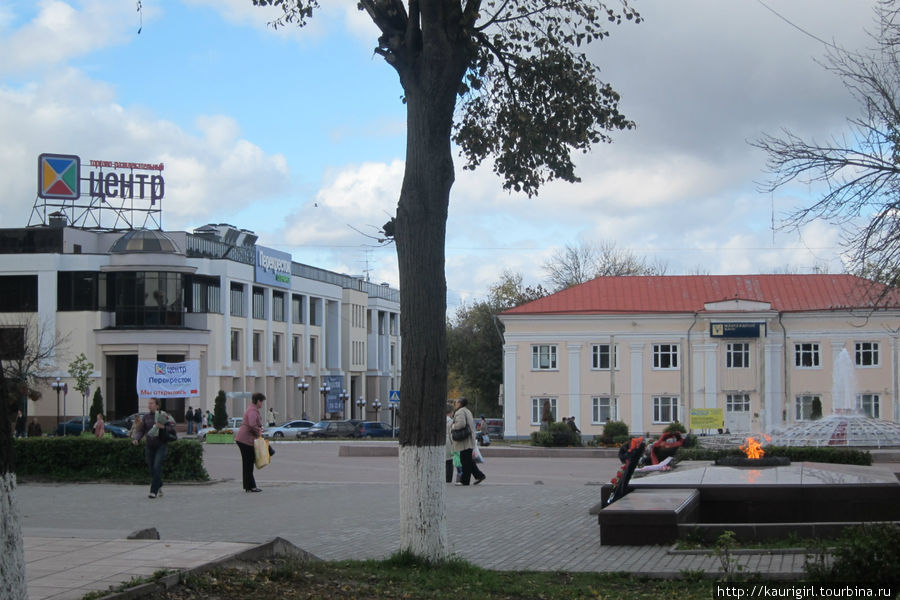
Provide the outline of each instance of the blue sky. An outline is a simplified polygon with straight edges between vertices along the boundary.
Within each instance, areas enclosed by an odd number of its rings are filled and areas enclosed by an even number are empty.
[[[258,232],[261,244],[289,251],[297,261],[398,285],[395,250],[367,238],[394,213],[403,170],[405,112],[396,75],[372,50],[377,32],[351,0],[330,0],[308,29],[266,27],[276,13],[253,7],[251,0],[143,0],[140,14],[133,0],[7,0],[0,4],[0,145],[4,188],[0,203],[2,227],[27,225],[36,194],[35,160],[41,152],[75,153],[84,159],[164,162],[166,182],[163,221],[165,229],[191,229],[210,222],[226,222]],[[605,243],[667,265],[668,273],[754,273],[842,268],[838,230],[818,222],[799,230],[772,231],[771,224],[810,196],[802,185],[770,195],[757,192],[766,159],[746,141],[784,127],[820,142],[841,133],[858,109],[840,82],[816,63],[826,48],[798,29],[854,49],[864,47],[872,20],[870,3],[838,0],[680,0],[634,0],[646,22],[613,27],[610,37],[591,49],[605,79],[622,94],[621,109],[639,125],[635,131],[616,133],[614,142],[577,158],[581,184],[552,183],[535,199],[504,192],[489,167],[457,173],[448,220],[447,276],[449,305],[483,296],[504,270],[522,273],[528,283],[544,283],[543,263],[566,244]]]

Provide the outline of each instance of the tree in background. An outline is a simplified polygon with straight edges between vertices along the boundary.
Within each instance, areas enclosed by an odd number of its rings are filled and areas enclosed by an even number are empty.
[[[214,401],[213,423],[211,425],[217,430],[222,430],[227,426],[228,420],[228,415],[225,408],[226,400],[226,393],[220,389]]]
[[[99,386],[94,390],[94,392],[90,409],[90,416],[89,425],[93,426],[97,419],[98,414],[104,413],[103,400],[103,396]]]
[[[861,107],[860,115],[848,119],[849,125],[845,135],[823,142],[803,139],[786,129],[778,136],[766,134],[751,144],[768,153],[767,167],[771,176],[762,191],[772,192],[796,181],[815,190],[822,189],[821,197],[809,205],[797,209],[788,216],[785,225],[798,227],[820,218],[844,227],[844,243],[850,254],[852,270],[895,288],[900,284],[900,242],[900,84],[900,1],[885,0],[876,4],[877,33],[871,36],[876,48],[860,53],[832,45],[825,56],[825,67],[840,78]]]
[[[69,364],[68,371],[71,377],[75,380],[74,389],[81,393],[83,398],[82,409],[84,410],[86,402],[86,397],[89,391],[91,375],[95,366],[86,357],[84,353],[81,353]]]
[[[627,250],[618,249],[613,242],[596,243],[586,242],[577,246],[569,244],[554,254],[552,258],[544,263],[543,268],[554,291],[558,291],[584,283],[598,277],[605,276],[665,275],[668,268],[666,264],[658,261],[650,262]]]
[[[578,181],[571,154],[611,140],[609,132],[634,127],[618,110],[619,95],[599,77],[599,70],[584,53],[591,43],[608,37],[607,25],[641,18],[622,0],[619,11],[594,0],[359,0],[358,5],[381,31],[374,50],[397,72],[407,113],[407,143],[404,174],[396,214],[382,229],[396,243],[401,294],[400,330],[403,338],[400,421],[400,548],[427,560],[443,560],[448,556],[443,477],[448,360],[446,322],[445,239],[450,193],[455,177],[451,141],[462,151],[465,169],[473,169],[489,158],[504,187],[533,196],[547,180]],[[294,24],[303,27],[320,7],[319,0],[253,0],[254,4],[282,6],[284,14],[275,25]]]
[[[500,385],[502,381],[503,341],[503,324],[495,317],[500,313],[546,295],[546,291],[540,286],[533,288],[524,285],[522,275],[508,272],[503,273],[499,282],[491,286],[487,297],[469,304],[463,303],[457,309],[453,319],[448,324],[448,353],[450,377],[458,386],[454,396],[465,396],[472,400],[476,413],[491,416],[502,416],[498,402]]]

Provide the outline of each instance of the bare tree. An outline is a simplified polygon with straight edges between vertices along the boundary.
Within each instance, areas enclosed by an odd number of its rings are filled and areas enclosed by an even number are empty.
[[[630,251],[617,248],[615,242],[605,242],[598,244],[587,242],[576,246],[568,244],[542,266],[552,287],[557,291],[583,283],[597,277],[606,276],[660,275],[665,275],[669,267],[663,262],[657,261],[649,262]]]
[[[843,227],[845,248],[849,251],[851,269],[895,287],[900,283],[900,272],[895,266],[900,263],[900,114],[900,61],[897,50],[900,45],[900,5],[897,0],[881,0],[874,9],[879,30],[870,35],[875,47],[869,51],[857,52],[834,46],[827,51],[823,66],[840,78],[861,107],[861,115],[848,118],[848,130],[842,135],[824,143],[806,140],[785,129],[778,136],[766,134],[750,143],[768,153],[767,168],[771,176],[761,189],[766,192],[772,192],[794,181],[816,187],[823,186],[823,192],[817,200],[792,212],[785,221],[785,225],[798,227],[816,219],[824,219]]]

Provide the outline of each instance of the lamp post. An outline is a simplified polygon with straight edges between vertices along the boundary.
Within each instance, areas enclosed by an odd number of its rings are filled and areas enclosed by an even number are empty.
[[[365,412],[366,400],[361,396],[357,399],[356,403],[359,409],[359,414],[361,419],[365,421]]]
[[[88,414],[87,407],[87,398],[90,393],[90,386],[86,386],[83,392],[83,418],[82,423],[84,423]],[[88,423],[84,427],[86,428],[92,424]]]
[[[302,419],[307,419],[307,414],[305,410],[305,392],[309,389],[309,385],[304,376],[301,381],[297,383],[297,387],[301,394],[301,403]]]
[[[327,395],[330,391],[330,386],[326,384],[320,385],[320,392],[322,396],[323,405],[322,418],[324,420],[327,413]]]
[[[375,414],[374,421],[378,421],[379,412],[382,406],[381,401],[377,398],[373,401],[372,405],[373,411],[374,409]]]
[[[346,404],[349,399],[349,394],[343,388],[339,394],[339,398],[341,402],[341,416],[343,419]]]
[[[65,384],[61,383],[60,378],[58,377],[51,384],[51,388],[55,390],[57,394],[57,422],[59,426],[60,420],[60,392],[63,391]]]

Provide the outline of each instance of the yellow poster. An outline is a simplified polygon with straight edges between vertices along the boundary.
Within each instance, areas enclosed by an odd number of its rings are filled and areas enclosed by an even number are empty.
[[[691,429],[718,429],[723,428],[724,419],[723,418],[723,409],[719,408],[695,408],[690,410],[690,421],[689,425]]]

